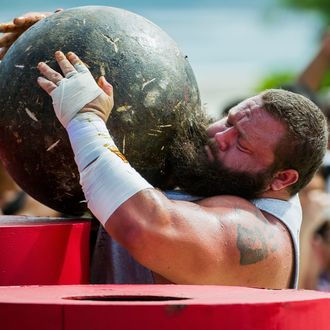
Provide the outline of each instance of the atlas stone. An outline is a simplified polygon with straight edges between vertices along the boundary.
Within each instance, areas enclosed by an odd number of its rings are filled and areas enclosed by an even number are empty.
[[[115,105],[107,125],[119,149],[123,151],[132,166],[154,185],[161,188],[167,188],[168,175],[167,170],[168,147],[178,127],[185,130],[199,116],[201,109],[199,93],[194,75],[186,57],[171,38],[155,24],[140,16],[122,9],[99,6],[90,6],[70,9],[48,17],[34,25],[19,38],[11,48],[0,65],[0,156],[6,168],[18,184],[33,197],[48,206],[64,213],[79,214],[87,208],[79,182],[79,177],[66,131],[62,127],[55,116],[50,98],[37,84],[38,71],[37,64],[42,60],[55,69],[59,69],[54,60],[55,51],[60,50],[64,52],[73,51],[86,63],[95,78],[103,74],[114,87]]]

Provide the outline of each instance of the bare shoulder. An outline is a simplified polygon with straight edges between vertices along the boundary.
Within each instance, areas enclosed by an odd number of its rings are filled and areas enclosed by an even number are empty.
[[[238,197],[230,196],[222,196],[203,199],[197,203],[169,200],[161,193],[154,190],[149,190],[136,194],[107,222],[106,227],[108,231],[122,246],[126,247],[133,257],[143,265],[173,283],[190,284],[232,285],[268,288],[285,288],[289,285],[292,269],[292,247],[289,233],[279,220],[263,213],[248,201]],[[129,234],[127,228],[131,228]],[[134,212],[129,211],[134,208]]]
[[[288,287],[293,267],[293,247],[291,237],[285,225],[278,219],[271,215],[264,213],[257,208],[250,201],[234,196],[217,196],[200,201],[199,205],[218,215],[220,221],[227,231],[227,239],[230,259],[228,261],[228,266],[232,268],[232,272],[240,275],[234,279],[240,283],[244,282],[250,286],[278,288]],[[236,285],[233,282],[229,285]],[[231,282],[233,279],[227,279]]]

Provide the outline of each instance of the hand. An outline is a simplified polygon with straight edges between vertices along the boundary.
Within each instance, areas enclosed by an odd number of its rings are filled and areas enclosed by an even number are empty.
[[[47,78],[41,77],[38,78],[38,83],[42,89],[52,96],[52,94],[61,83],[63,79],[67,80],[74,79],[79,74],[89,72],[88,68],[83,63],[76,54],[69,52],[66,57],[60,50],[55,53],[55,58],[59,65],[63,73],[64,77],[59,73],[48,66],[46,63],[42,62],[37,65],[40,72]],[[98,80],[98,86],[102,89],[104,93],[102,93],[93,100],[81,108],[79,112],[92,112],[96,114],[106,122],[110,114],[114,104],[113,97],[113,89],[111,84],[107,82],[105,78],[102,75]],[[88,86],[82,86],[87,92]]]
[[[12,23],[0,23],[0,32],[4,34],[0,38],[0,61],[4,57],[8,50],[20,35],[33,25],[44,18],[51,15],[51,12],[30,12],[25,14],[20,17],[14,18]],[[56,9],[55,13],[63,11],[63,9]]]

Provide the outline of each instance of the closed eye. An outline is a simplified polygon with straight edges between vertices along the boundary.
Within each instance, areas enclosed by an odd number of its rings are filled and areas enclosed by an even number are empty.
[[[234,125],[229,121],[229,117],[227,117],[227,120],[225,122],[225,126],[227,127],[231,127]]]
[[[242,146],[242,143],[241,145],[239,141],[238,141],[236,146],[238,147],[236,148],[242,152],[250,154],[252,153],[250,150]]]

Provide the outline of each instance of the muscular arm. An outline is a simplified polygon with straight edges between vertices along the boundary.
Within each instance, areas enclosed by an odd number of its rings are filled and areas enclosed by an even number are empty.
[[[283,288],[288,286],[290,278],[292,263],[292,249],[290,237],[285,228],[277,221],[267,219],[250,203],[240,198],[231,196],[216,197],[205,200],[199,205],[193,203],[169,200],[156,190],[148,189],[136,194],[121,206],[110,218],[105,227],[109,234],[129,251],[135,259],[150,269],[175,283],[190,284],[206,284],[243,285],[257,287]]]

